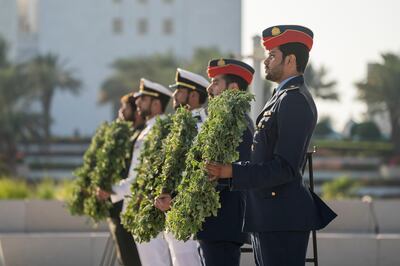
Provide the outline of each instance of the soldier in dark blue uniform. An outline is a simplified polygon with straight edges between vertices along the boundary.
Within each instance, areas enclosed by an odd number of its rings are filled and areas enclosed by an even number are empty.
[[[335,213],[304,185],[301,170],[306,162],[306,154],[310,140],[317,121],[317,111],[313,100],[304,82],[303,74],[308,61],[309,55],[313,42],[313,32],[305,27],[293,25],[282,25],[268,28],[263,31],[264,46],[269,50],[269,55],[265,61],[266,78],[279,84],[270,100],[266,104],[256,121],[257,126],[253,139],[251,160],[234,163],[230,165],[223,165],[211,163],[206,166],[211,179],[220,178],[231,178],[231,190],[247,190],[246,208],[243,231],[252,233],[252,243],[257,264],[261,266],[290,266],[305,265],[305,259],[310,231],[323,228],[336,217]]]
[[[244,192],[238,191],[230,191],[229,186],[229,180],[221,180],[217,186],[217,191],[219,191],[221,207],[218,211],[217,216],[207,217],[203,225],[203,230],[198,233],[197,237],[200,247],[200,253],[204,266],[239,266],[240,262],[240,248],[249,238],[248,234],[242,232],[242,226],[244,214],[244,205],[245,197]],[[209,61],[208,74],[213,81],[207,89],[210,97],[215,97],[227,89],[247,90],[248,85],[252,82],[254,71],[252,67],[240,61],[229,59],[218,59]],[[250,159],[250,152],[254,130],[253,123],[248,116],[248,126],[243,135],[242,140],[238,148],[240,160],[245,161]]]

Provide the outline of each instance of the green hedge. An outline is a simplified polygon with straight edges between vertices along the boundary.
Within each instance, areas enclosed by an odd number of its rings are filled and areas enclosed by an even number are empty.
[[[29,183],[25,180],[20,179],[16,178],[6,177],[0,177],[0,199],[38,199],[51,200],[55,199],[65,201],[69,198],[72,193],[71,190],[72,188],[71,181],[67,180],[57,182],[51,179],[47,178],[35,183]]]
[[[317,151],[322,149],[327,150],[334,152],[341,153],[355,153],[368,155],[375,154],[388,154],[392,152],[394,147],[392,143],[384,141],[362,141],[340,140],[323,140],[313,139],[310,146],[316,146]]]
[[[23,199],[28,198],[30,191],[25,181],[6,178],[1,178],[0,181],[0,199]]]
[[[360,182],[353,180],[346,176],[342,176],[342,177],[335,178],[334,180],[327,182],[325,182],[322,186],[322,197],[327,200],[338,199],[354,198],[356,197],[356,193],[360,186]]]

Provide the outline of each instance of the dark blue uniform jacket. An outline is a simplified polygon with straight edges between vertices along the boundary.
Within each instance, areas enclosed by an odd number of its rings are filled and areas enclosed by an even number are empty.
[[[305,231],[324,228],[336,215],[320,198],[309,190],[303,183],[301,169],[305,163],[307,150],[317,119],[317,109],[301,75],[290,80],[277,92],[273,95],[256,120],[256,131],[253,139],[251,161],[233,163],[233,176],[231,190],[246,190],[247,194],[244,225],[243,230],[247,232],[290,231]]]

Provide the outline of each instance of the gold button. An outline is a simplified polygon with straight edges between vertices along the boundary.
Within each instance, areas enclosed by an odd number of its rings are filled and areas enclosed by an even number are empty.
[[[276,196],[276,192],[272,192],[271,194],[272,196]]]

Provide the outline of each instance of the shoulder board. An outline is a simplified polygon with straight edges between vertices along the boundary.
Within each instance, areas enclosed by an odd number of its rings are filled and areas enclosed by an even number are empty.
[[[285,92],[297,90],[301,87],[294,85],[291,86],[287,87],[289,88],[284,89]]]

